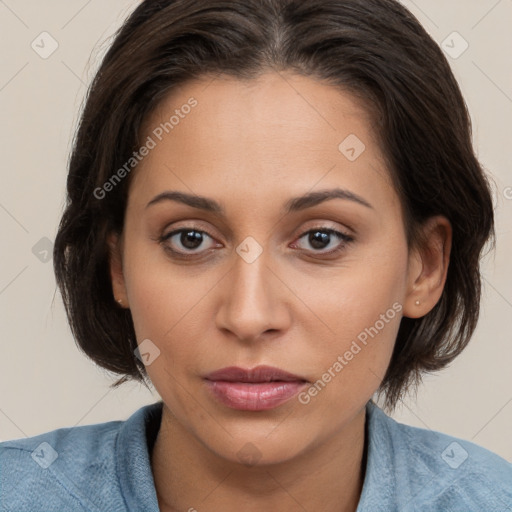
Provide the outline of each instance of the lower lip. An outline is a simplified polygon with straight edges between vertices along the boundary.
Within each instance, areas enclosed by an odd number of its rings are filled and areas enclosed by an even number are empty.
[[[206,382],[213,395],[223,404],[233,409],[253,411],[266,410],[275,408],[289,400],[308,384],[302,381],[279,381],[263,383],[251,383],[220,381],[211,381],[207,380]]]

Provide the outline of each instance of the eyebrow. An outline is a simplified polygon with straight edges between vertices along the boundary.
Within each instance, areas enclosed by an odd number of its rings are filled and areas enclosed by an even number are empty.
[[[283,208],[285,214],[291,213],[313,207],[326,201],[334,199],[342,199],[351,201],[369,208],[373,209],[372,205],[360,196],[350,191],[339,188],[336,188],[307,193],[301,196],[289,199],[285,204]],[[178,191],[166,191],[154,197],[146,206],[146,209],[151,206],[166,201],[173,201],[185,204],[191,207],[224,216],[225,212],[224,208],[216,201],[210,198],[205,197]]]

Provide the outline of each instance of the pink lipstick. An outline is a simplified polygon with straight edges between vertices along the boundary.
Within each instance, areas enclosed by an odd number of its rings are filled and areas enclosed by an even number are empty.
[[[266,366],[258,366],[252,369],[245,369],[238,367],[228,367],[212,372],[204,378],[210,391],[217,400],[228,407],[240,410],[255,411],[272,409],[286,402],[298,393],[309,382],[304,378],[274,367]]]

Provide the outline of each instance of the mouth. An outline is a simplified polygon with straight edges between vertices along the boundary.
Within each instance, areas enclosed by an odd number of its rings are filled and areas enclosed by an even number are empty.
[[[212,395],[222,404],[233,409],[252,411],[268,410],[278,407],[289,400],[309,383],[304,377],[292,374],[278,368],[267,366],[259,366],[252,369],[245,369],[238,367],[228,367],[212,372],[205,377],[206,384]]]

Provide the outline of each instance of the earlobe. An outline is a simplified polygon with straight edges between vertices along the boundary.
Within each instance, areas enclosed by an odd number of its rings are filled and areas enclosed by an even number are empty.
[[[407,293],[404,303],[404,316],[411,318],[420,318],[432,310],[441,297],[446,281],[450,258],[452,239],[452,230],[450,222],[443,216],[436,216],[427,220],[423,227],[423,237],[420,246],[411,251],[409,259]]]
[[[122,258],[122,239],[117,233],[112,233],[108,236],[107,240],[109,255],[109,267],[113,294],[114,298],[121,308],[129,308],[124,278]]]

